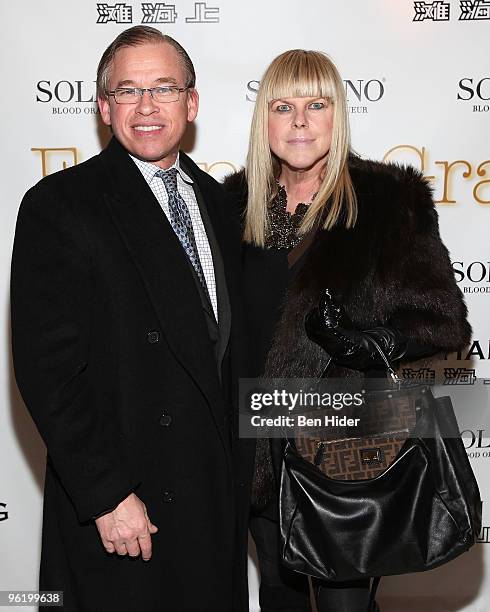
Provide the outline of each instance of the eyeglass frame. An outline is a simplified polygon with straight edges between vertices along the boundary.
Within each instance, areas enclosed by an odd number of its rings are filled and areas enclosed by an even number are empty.
[[[113,96],[116,104],[138,104],[141,99],[142,99],[145,92],[148,91],[153,101],[155,101],[158,103],[168,103],[175,102],[179,101],[181,92],[182,92],[192,88],[188,86],[181,88],[177,86],[158,86],[150,88],[128,87],[120,87],[108,92],[108,96]],[[156,101],[153,95],[153,92],[158,89],[163,89],[161,88],[166,88],[175,91],[178,95],[177,100],[170,100],[163,102]],[[134,102],[118,102],[116,98],[116,91],[119,90],[133,90],[139,93],[140,99]]]

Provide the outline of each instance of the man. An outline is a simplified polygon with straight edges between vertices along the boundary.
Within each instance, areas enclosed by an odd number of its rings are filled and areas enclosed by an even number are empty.
[[[239,262],[239,234],[220,186],[178,149],[188,123],[196,118],[198,102],[193,65],[184,49],[174,40],[149,27],[138,26],[121,33],[103,54],[97,74],[98,102],[102,121],[111,127],[114,136],[105,151],[79,166],[46,177],[26,194],[19,213],[12,264],[12,318],[14,365],[19,388],[48,448],[40,582],[41,590],[63,590],[65,611],[112,611],[226,612],[248,609],[245,576],[246,493],[250,462],[240,460],[236,430],[232,426],[231,400],[239,366],[240,337],[236,279]]]

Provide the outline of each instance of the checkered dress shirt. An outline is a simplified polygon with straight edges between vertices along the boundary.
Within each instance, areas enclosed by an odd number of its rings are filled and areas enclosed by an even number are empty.
[[[212,255],[211,250],[193,187],[193,180],[181,169],[178,155],[173,167],[177,168],[177,187],[188,208],[192,223],[199,257],[216,320],[218,320],[216,285]],[[168,195],[162,179],[154,175],[161,169],[153,163],[142,161],[130,155],[132,159],[142,174],[170,222],[168,202]]]

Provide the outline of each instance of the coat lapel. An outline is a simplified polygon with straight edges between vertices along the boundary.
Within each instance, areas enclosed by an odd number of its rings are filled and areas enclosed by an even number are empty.
[[[216,368],[216,363],[203,312],[201,300],[185,253],[166,216],[141,174],[124,149],[113,139],[106,150],[100,155],[110,177],[104,198],[121,236],[140,274],[160,323],[169,347],[177,359],[190,375],[206,397],[227,454],[229,454],[229,437],[225,423],[225,408]]]

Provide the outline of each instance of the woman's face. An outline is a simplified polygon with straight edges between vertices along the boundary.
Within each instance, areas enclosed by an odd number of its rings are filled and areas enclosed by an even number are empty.
[[[333,120],[333,108],[328,99],[319,97],[294,97],[274,100],[269,104],[269,117],[268,126],[269,142],[271,150],[278,158],[282,166],[286,165],[292,170],[300,171],[318,169],[318,174],[320,174],[325,164],[331,143]]]

